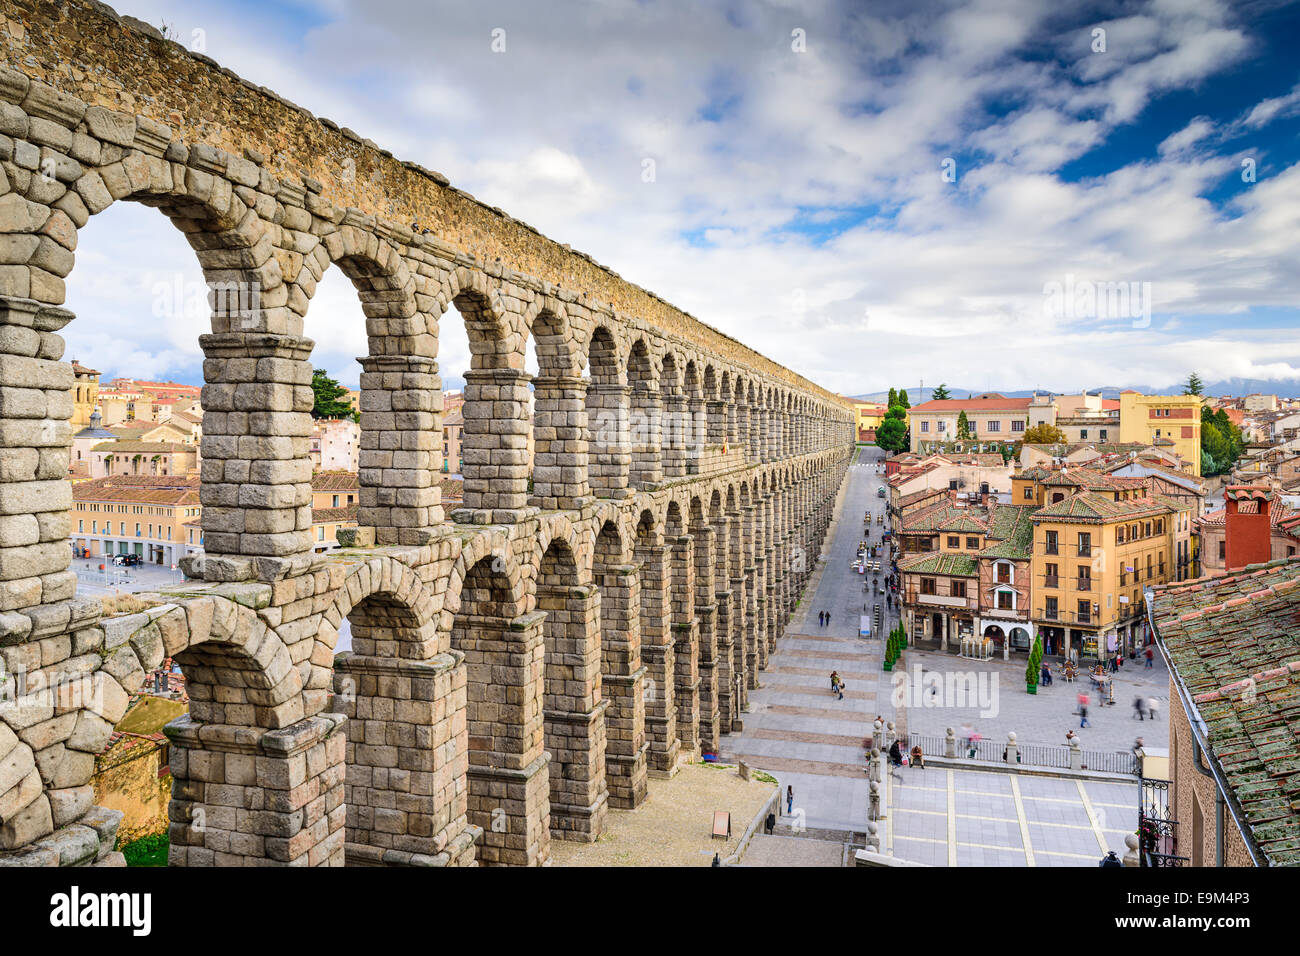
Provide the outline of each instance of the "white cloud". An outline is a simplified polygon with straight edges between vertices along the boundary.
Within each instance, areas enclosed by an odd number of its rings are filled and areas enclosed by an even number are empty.
[[[576,11],[537,4],[412,6],[394,1],[321,0],[311,7],[331,19],[303,35],[239,30],[208,0],[162,5],[141,0],[120,7],[141,18],[210,24],[210,52],[224,64],[408,158],[446,173],[454,183],[580,250],[773,358],[836,390],[859,392],[921,377],[995,387],[1177,381],[1193,363],[1202,372],[1300,366],[1300,342],[1257,340],[1229,323],[1213,339],[1187,337],[1199,316],[1243,316],[1250,307],[1295,307],[1300,289],[1293,256],[1300,230],[1300,168],[1290,156],[1224,211],[1202,197],[1239,174],[1237,157],[1218,155],[1216,117],[1189,117],[1156,151],[1079,182],[1065,181],[1060,167],[1105,146],[1118,126],[1141,121],[1143,108],[1165,91],[1200,87],[1248,55],[1253,40],[1222,5],[1149,3],[1125,16],[1065,27],[1047,5],[989,0],[957,7],[756,2],[733,11],[676,0],[650,4],[611,0]],[[171,327],[160,351],[156,329],[123,319],[148,281],[122,278],[156,267],[163,239],[117,242],[87,229],[70,286],[84,312],[115,324],[104,353],[118,363],[194,364],[202,316]],[[1151,282],[1156,309],[1180,315],[1146,329],[1050,319],[1043,310],[1043,284],[1070,274],[1098,281]],[[365,342],[359,307],[342,276],[328,276],[307,319],[319,362],[350,382]],[[1295,111],[1300,88],[1262,98],[1234,122],[1253,130]],[[461,333],[448,330],[439,359],[446,379],[469,364]],[[182,269],[189,251],[166,233],[167,270]],[[1107,29],[1107,53],[1089,52],[1094,25]],[[939,163],[959,156],[957,183],[944,182]],[[806,29],[808,53],[791,51],[790,30]],[[507,30],[507,52],[491,53],[490,31]],[[655,161],[654,182],[642,181],[645,159]],[[793,290],[803,290],[806,310],[793,311]]]

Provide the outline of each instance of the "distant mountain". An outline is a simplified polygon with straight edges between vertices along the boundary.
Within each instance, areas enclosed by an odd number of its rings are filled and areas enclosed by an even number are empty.
[[[1207,396],[1243,396],[1254,393],[1273,394],[1281,398],[1300,398],[1300,381],[1248,379],[1235,378],[1226,380],[1208,381],[1203,384],[1203,394]],[[1122,391],[1133,390],[1147,394],[1179,395],[1183,392],[1184,382],[1157,386],[1138,384],[1094,386],[1085,390],[1091,393],[1100,392],[1104,399],[1117,399]],[[1035,392],[1061,394],[1061,390],[1047,387],[1014,390],[991,387],[972,389],[948,385],[948,391],[953,399],[963,399],[992,391],[1010,398],[1031,397]],[[916,387],[907,389],[910,403],[914,406],[931,399],[934,389],[928,386],[923,389]],[[854,395],[849,398],[863,401],[884,402],[888,397],[888,390],[879,392]]]

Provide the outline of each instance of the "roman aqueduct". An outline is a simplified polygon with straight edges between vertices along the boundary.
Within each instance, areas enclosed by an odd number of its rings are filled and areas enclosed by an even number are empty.
[[[594,840],[612,807],[635,808],[647,795],[647,775],[672,775],[682,755],[715,748],[734,729],[819,550],[855,439],[853,413],[834,396],[574,252],[328,120],[319,118],[100,4],[5,1],[0,26],[0,653],[0,865],[113,863],[114,815],[92,806],[92,762],[147,673],[171,656],[187,675],[191,712],[171,725],[171,864],[402,865],[543,864],[552,838]],[[61,306],[81,227],[115,202],[152,205],[188,240],[215,295],[211,333],[202,336],[204,368],[201,492],[205,555],[186,566],[189,579],[144,613],[106,618],[99,600],[78,596],[69,548],[71,371],[59,332],[74,316]],[[311,340],[303,336],[316,283],[333,267],[352,280],[365,313],[370,353],[363,358],[360,526],[344,550],[317,556],[310,541]],[[464,507],[445,515],[440,499],[442,383],[437,362],[439,317],[453,304],[464,317],[473,357],[465,391]],[[529,383],[534,387],[534,464],[527,459]],[[342,621],[352,625],[352,651],[335,655]],[[530,338],[540,363],[535,380],[523,370]]]

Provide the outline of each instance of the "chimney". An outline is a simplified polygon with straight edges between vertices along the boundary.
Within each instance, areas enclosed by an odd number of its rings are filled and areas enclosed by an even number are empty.
[[[1272,558],[1271,537],[1271,511],[1273,496],[1270,490],[1260,486],[1239,485],[1228,487],[1225,491],[1225,567],[1229,572],[1251,564],[1266,562]]]

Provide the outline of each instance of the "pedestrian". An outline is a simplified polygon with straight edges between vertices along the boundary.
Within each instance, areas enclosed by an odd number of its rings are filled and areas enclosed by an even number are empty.
[[[792,814],[793,794],[793,788],[791,784],[787,789],[786,799],[787,805],[787,815]]]
[[[765,829],[767,834],[770,835],[774,832],[774,828],[776,824],[776,818],[775,814],[769,812],[765,820]]]
[[[1082,704],[1080,707],[1080,715],[1081,719],[1080,724],[1080,730],[1091,726],[1087,717],[1088,710],[1086,704]]]
[[[1151,720],[1156,720],[1158,716],[1159,703],[1156,697],[1151,697],[1147,703],[1147,709]]]
[[[824,612],[819,612],[819,628],[824,622]]]
[[[1041,667],[1041,681],[1044,686],[1051,686],[1052,682],[1052,675],[1050,665],[1048,662],[1044,661]]]
[[[837,699],[843,700],[844,695],[843,693],[845,686],[844,682],[841,680],[838,685],[837,690]]]
[[[828,626],[831,618],[830,611],[826,612],[826,623]]]
[[[830,675],[830,683],[832,691],[834,691],[840,679],[838,675],[837,671],[833,670]]]
[[[1148,646],[1145,650],[1144,654],[1145,658],[1145,668],[1149,669],[1153,667],[1153,652],[1152,648]]]
[[[1139,720],[1144,720],[1146,708],[1144,698],[1140,695],[1135,698],[1133,706],[1134,706],[1135,714]]]

